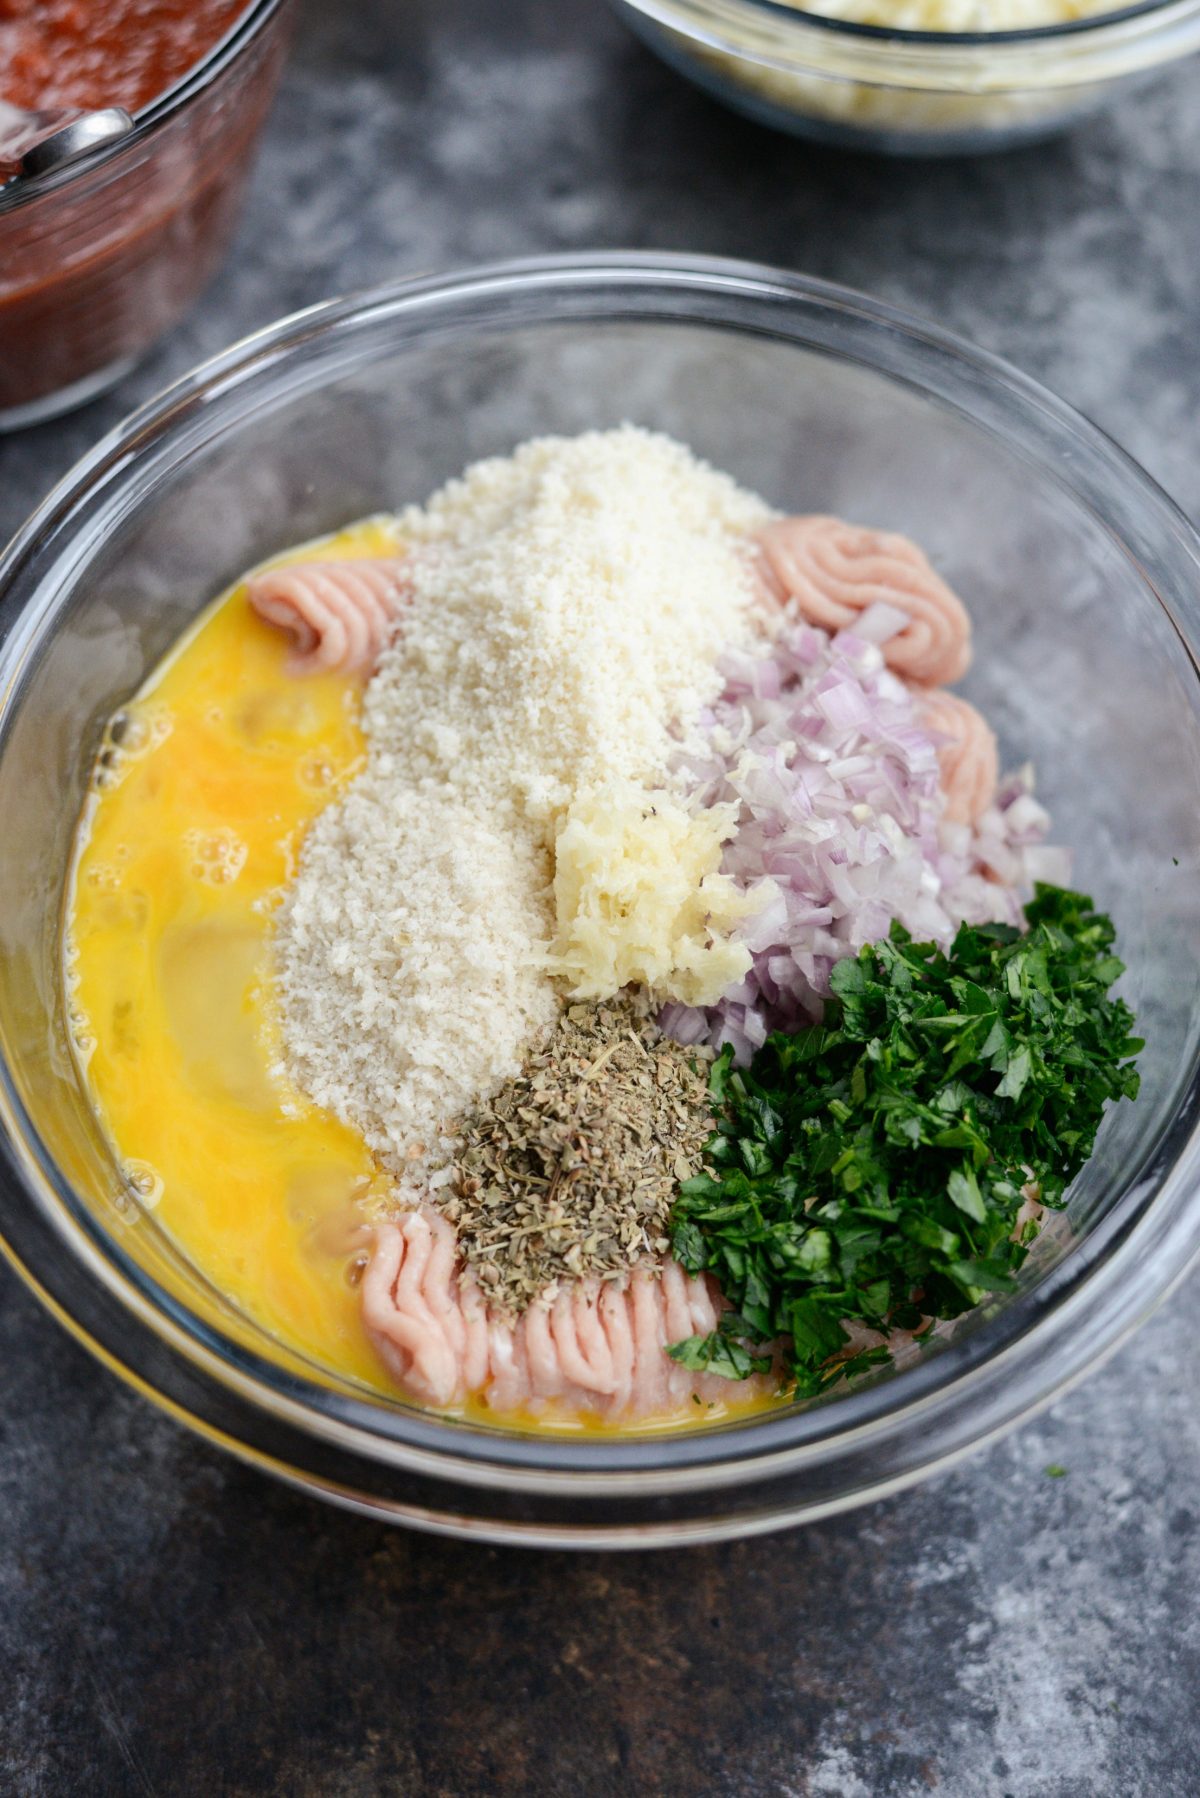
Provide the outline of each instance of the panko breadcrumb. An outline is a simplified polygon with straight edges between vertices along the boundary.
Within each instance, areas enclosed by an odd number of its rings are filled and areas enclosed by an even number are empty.
[[[770,515],[765,504],[664,436],[629,427],[529,442],[508,456],[478,463],[398,522],[410,559],[412,599],[399,636],[369,684],[363,711],[368,750],[364,771],[310,829],[276,922],[276,959],[287,1070],[314,1101],[354,1127],[393,1170],[411,1166],[464,1108],[518,1073],[526,1048],[556,1017],[559,1003],[544,960],[553,929],[552,850],[557,821],[577,791],[604,778],[661,779],[677,739],[719,691],[718,655],[754,632],[746,533]]]

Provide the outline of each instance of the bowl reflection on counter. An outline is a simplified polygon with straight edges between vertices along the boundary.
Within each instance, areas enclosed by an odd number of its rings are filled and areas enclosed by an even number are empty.
[[[219,267],[232,236],[257,142],[275,92],[285,53],[291,0],[259,0],[190,75],[136,116],[133,131],[115,145],[56,172],[0,186],[0,430],[14,430],[56,416],[112,385],[185,313]]]
[[[0,655],[0,944],[0,1103],[12,1176],[0,1189],[0,1236],[34,1288],[105,1360],[185,1420],[242,1456],[344,1504],[438,1530],[520,1542],[628,1546],[745,1533],[820,1515],[907,1484],[1041,1405],[1110,1350],[1180,1277],[1200,1244],[1196,1118],[1199,1085],[1200,783],[1200,542],[1154,483],[1087,423],[1008,367],[891,308],[819,283],[746,265],[665,257],[562,258],[404,284],[288,320],[195,372],[106,439],[44,505],[0,562],[0,597],[12,622]],[[354,518],[422,497],[469,462],[543,431],[572,432],[627,420],[668,431],[777,505],[853,516],[916,536],[972,609],[978,651],[965,688],[995,722],[1008,759],[1033,755],[1058,837],[1078,846],[1078,877],[1115,916],[1129,970],[1126,991],[1147,1037],[1141,1099],[1112,1113],[1064,1214],[1035,1247],[1015,1293],[952,1325],[928,1351],[817,1404],[666,1436],[526,1436],[384,1400],[283,1348],[212,1289],[126,1189],[87,1104],[67,1046],[58,920],[72,836],[102,726],[209,599],[249,565]]]
[[[764,124],[822,143],[887,154],[924,156],[978,153],[1040,140],[1071,127],[1162,67],[1200,48],[1200,0],[1153,0],[1057,26],[993,33],[895,31],[817,15],[781,0],[609,0],[619,15],[664,61],[724,102]]]

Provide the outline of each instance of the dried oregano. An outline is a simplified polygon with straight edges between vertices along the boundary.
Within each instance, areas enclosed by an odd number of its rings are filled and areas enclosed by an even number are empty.
[[[457,1227],[463,1260],[492,1302],[505,1313],[518,1314],[535,1298],[552,1296],[560,1283],[589,1275],[618,1279],[646,1255],[659,1259],[668,1252],[667,1222],[680,1183],[698,1173],[712,1125],[705,1053],[670,1041],[628,1000],[572,1005],[522,1072],[464,1118],[450,1180],[439,1191],[440,1209]]]

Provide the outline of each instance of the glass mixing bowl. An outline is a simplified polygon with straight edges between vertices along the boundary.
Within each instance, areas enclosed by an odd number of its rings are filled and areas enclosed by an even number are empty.
[[[717,97],[759,121],[816,141],[892,154],[923,155],[959,154],[1006,148],[1052,135],[1080,120],[1152,72],[1200,47],[1200,0],[1155,0],[1064,25],[1017,31],[967,34],[894,30],[821,17],[775,0],[610,0],[617,12],[661,58]]]
[[[111,146],[56,170],[0,186],[0,431],[22,429],[80,405],[120,379],[191,306],[218,268],[232,238],[256,147],[283,65],[292,0],[252,0],[237,23],[185,77],[135,115],[133,129]]]
[[[0,1104],[9,1176],[0,1184],[0,1229],[14,1262],[57,1315],[114,1368],[193,1427],[280,1476],[359,1509],[449,1532],[545,1544],[640,1545],[746,1533],[816,1516],[903,1486],[1026,1415],[1106,1355],[1179,1278],[1200,1245],[1197,1137],[1200,941],[1200,542],[1166,496],[1097,430],[1017,372],[922,321],[844,290],[754,266],[679,258],[595,256],[519,264],[402,284],[304,313],[248,340],[179,383],[104,440],[44,504],[0,561],[0,806],[6,849],[0,864]],[[68,852],[102,725],[210,597],[252,562],[362,515],[421,497],[468,462],[536,433],[613,425],[627,419],[670,432],[783,507],[835,511],[914,534],[972,606],[978,653],[966,689],[994,720],[1009,761],[1034,756],[1059,839],[1076,845],[1078,880],[1116,914],[1132,1002],[1147,1035],[1143,1095],[1106,1119],[1095,1156],[1027,1263],[1018,1291],[974,1313],[903,1365],[811,1405],[678,1435],[542,1437],[446,1419],[356,1387],[283,1349],[215,1293],[125,1189],[81,1090],[64,1032],[60,920]]]

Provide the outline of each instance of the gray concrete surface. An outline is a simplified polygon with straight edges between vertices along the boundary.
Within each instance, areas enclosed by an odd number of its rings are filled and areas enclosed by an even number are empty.
[[[93,1365],[6,1272],[0,1274],[0,1791],[25,1794],[252,1795],[692,1794],[724,1798],[1002,1798],[1186,1798],[1200,1790],[1199,1346],[1190,1326],[1196,1279],[1108,1367],[1030,1426],[934,1485],[843,1519],[770,1540],[650,1557],[544,1557],[443,1543],[345,1518],[242,1469],[183,1433]],[[1121,440],[1193,514],[1200,512],[1199,65],[1181,70],[1066,141],[988,161],[902,165],[809,150],[734,119],[660,68],[596,0],[308,0],[234,255],[196,315],[119,391],[72,418],[0,445],[0,535],[6,534],[105,426],[202,356],[293,307],[388,276],[550,248],[636,246],[717,252],[797,266],[923,309],[1042,377]]]

